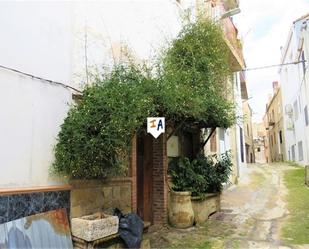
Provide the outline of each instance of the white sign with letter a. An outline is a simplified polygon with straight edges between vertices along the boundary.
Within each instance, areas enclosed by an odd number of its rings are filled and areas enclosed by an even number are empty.
[[[165,132],[165,118],[163,117],[151,117],[147,118],[147,133],[150,133],[154,138],[158,138],[160,134]]]

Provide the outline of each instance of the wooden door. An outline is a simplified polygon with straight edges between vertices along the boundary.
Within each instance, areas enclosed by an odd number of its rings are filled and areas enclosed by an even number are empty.
[[[145,221],[152,223],[153,222],[152,215],[152,208],[153,202],[152,198],[153,182],[152,180],[153,176],[153,139],[151,135],[147,134],[141,134],[137,136],[137,212],[140,217]]]

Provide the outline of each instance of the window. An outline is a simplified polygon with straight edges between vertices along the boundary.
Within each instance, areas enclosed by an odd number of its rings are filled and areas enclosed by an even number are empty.
[[[283,141],[282,138],[282,131],[280,130],[279,133],[279,137],[280,143],[281,145]]]
[[[304,111],[305,119],[305,123],[307,127],[309,123],[308,117],[308,113],[307,106],[305,106]]]
[[[167,156],[170,157],[179,157],[180,155],[180,148],[179,137],[174,135],[170,137],[167,142]]]
[[[257,152],[260,152],[261,150],[259,146],[257,149]]]
[[[275,133],[273,137],[274,139],[274,144],[276,144],[276,135]]]
[[[303,150],[302,141],[298,142],[298,157],[299,161],[302,161],[303,159]]]
[[[301,56],[302,63],[303,75],[305,75],[306,69],[305,58],[304,51],[302,51]]]
[[[249,129],[249,125],[247,123],[247,133],[248,137],[250,134]]]
[[[295,161],[295,145],[292,145],[292,161]]]
[[[288,152],[288,157],[290,162],[291,160],[291,155],[289,154],[291,154],[289,149]]]
[[[296,121],[298,118],[298,104],[296,99],[293,105],[294,113],[294,117]]]
[[[274,110],[272,110],[272,120],[274,123],[275,119],[274,116],[275,118],[274,111]]]

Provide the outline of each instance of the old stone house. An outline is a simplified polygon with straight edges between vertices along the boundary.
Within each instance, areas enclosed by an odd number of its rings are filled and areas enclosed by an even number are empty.
[[[267,105],[266,108],[267,125],[266,127],[268,139],[268,144],[269,148],[268,153],[269,153],[268,158],[269,158],[268,162],[282,161],[286,160],[285,141],[285,137],[283,119],[283,111],[282,102],[281,89],[278,82],[274,81],[273,84],[273,96],[271,96]]]
[[[248,163],[254,163],[255,161],[255,152],[253,136],[252,114],[252,110],[248,102],[249,101],[243,101],[243,110],[244,118],[243,116],[244,122],[244,131],[245,141],[246,161]]]

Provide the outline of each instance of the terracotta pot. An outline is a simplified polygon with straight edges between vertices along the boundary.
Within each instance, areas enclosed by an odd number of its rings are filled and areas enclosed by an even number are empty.
[[[194,214],[191,202],[191,192],[177,192],[171,191],[170,194],[169,218],[169,221],[172,226],[178,228],[188,228],[192,226],[194,222]]]
[[[212,193],[210,194],[206,194],[206,196],[202,198],[200,197],[191,197],[192,207],[194,212],[195,222],[197,224],[201,224],[207,221],[208,217],[212,214],[220,210],[220,193]]]

